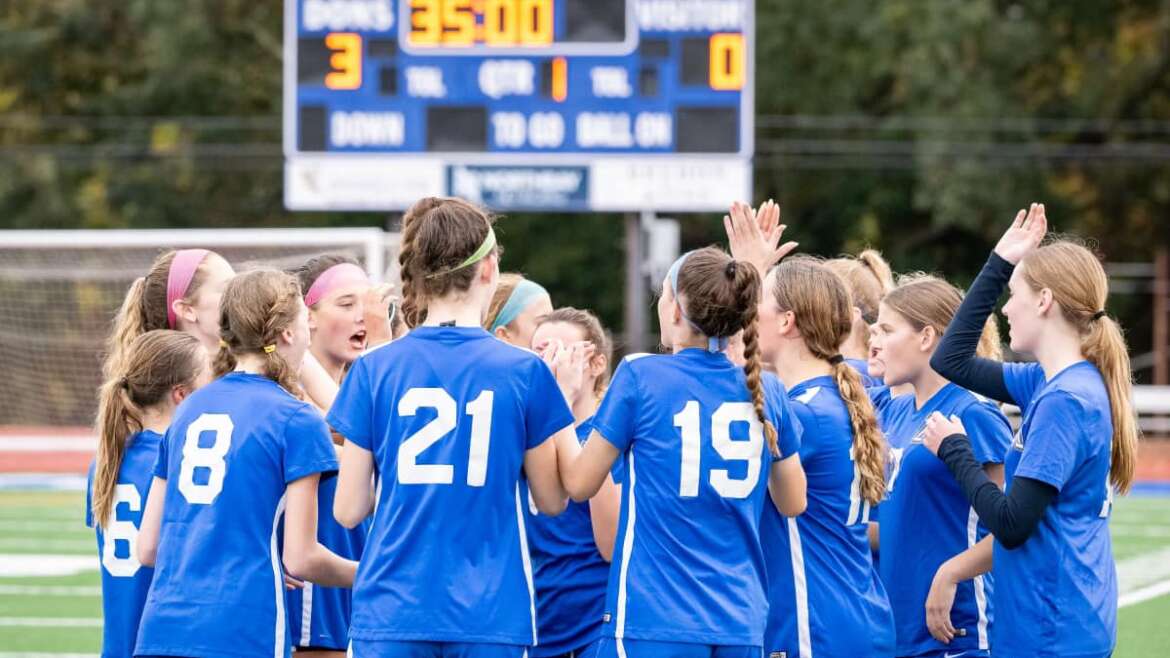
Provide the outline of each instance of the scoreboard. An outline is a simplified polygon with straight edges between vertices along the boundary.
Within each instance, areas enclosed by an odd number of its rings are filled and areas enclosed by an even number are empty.
[[[458,195],[497,209],[706,211],[725,209],[732,200],[750,198],[753,143],[753,0],[286,0],[284,82],[285,202],[291,210],[400,210],[424,195]]]

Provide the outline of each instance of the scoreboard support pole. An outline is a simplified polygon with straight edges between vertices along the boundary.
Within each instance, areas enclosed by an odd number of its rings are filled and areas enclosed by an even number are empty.
[[[644,261],[645,251],[643,225],[655,217],[654,211],[644,211],[640,213],[626,213],[625,219],[626,266],[624,319],[625,323],[625,345],[628,353],[641,352],[648,350],[648,300]]]

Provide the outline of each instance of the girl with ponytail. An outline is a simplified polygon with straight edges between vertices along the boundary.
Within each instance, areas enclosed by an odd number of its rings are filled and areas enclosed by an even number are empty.
[[[107,380],[100,389],[97,422],[99,441],[95,463],[90,470],[87,491],[87,525],[95,528],[101,567],[103,622],[103,656],[131,656],[153,571],[139,562],[136,539],[160,443],[178,403],[212,378],[207,352],[193,335],[164,329],[143,333],[130,343],[122,373]]]
[[[218,379],[195,393],[179,408],[159,448],[159,455],[138,541],[138,553],[143,564],[156,566],[134,655],[222,656],[227,655],[290,656],[291,647],[284,604],[284,568],[294,578],[329,587],[349,587],[358,565],[341,558],[317,543],[317,495],[320,473],[337,470],[337,460],[329,432],[317,409],[299,398],[298,374],[309,344],[308,314],[297,279],[287,273],[260,269],[233,277],[224,291],[218,320],[220,347],[213,364]],[[278,524],[284,514],[283,551],[279,552]]]
[[[767,615],[766,579],[758,526],[765,505],[775,504],[784,514],[797,515],[805,508],[805,481],[798,454],[799,427],[775,381],[762,377],[757,324],[761,280],[752,263],[734,260],[717,248],[705,248],[682,255],[669,270],[658,305],[661,339],[674,355],[631,354],[622,361],[594,419],[594,431],[582,449],[573,440],[557,443],[567,489],[576,501],[588,499],[601,487],[617,458],[623,460],[622,506],[598,651],[599,658],[677,656],[759,657]],[[736,366],[723,354],[729,337],[743,330],[745,367]]]
[[[133,282],[115,319],[113,330],[107,342],[107,355],[103,370],[105,376],[110,379],[123,370],[131,343],[139,336],[148,331],[163,329],[183,331],[196,337],[212,355],[218,348],[219,303],[225,286],[235,273],[230,264],[216,253],[205,249],[183,249],[164,252],[156,258],[147,274]]]
[[[804,432],[799,454],[808,480],[808,510],[797,518],[786,518],[767,505],[761,523],[761,539],[769,561],[768,577],[770,610],[763,655],[894,656],[894,622],[885,591],[874,570],[867,533],[871,508],[881,501],[885,492],[884,464],[886,447],[874,410],[858,372],[846,362],[840,351],[853,327],[853,303],[844,282],[823,263],[807,256],[785,260],[771,270],[764,282],[764,299],[760,306],[760,346],[765,359],[774,365]]]
[[[576,444],[572,414],[564,398],[574,398],[579,381],[562,391],[548,366],[535,353],[496,339],[481,326],[500,278],[499,257],[492,217],[471,203],[455,198],[424,198],[404,215],[400,257],[404,313],[413,329],[405,336],[355,359],[328,414],[327,422],[345,438],[334,506],[336,520],[351,528],[374,515],[354,590],[350,637],[353,657],[455,655],[482,658],[521,658],[537,640],[536,607],[523,509],[529,504],[521,495],[522,471],[535,508],[550,517],[564,511],[566,498],[557,461],[557,445],[562,439]],[[377,472],[378,488],[369,486]]]
[[[894,612],[897,656],[937,656],[964,651],[968,656],[986,656],[994,646],[990,636],[994,609],[990,602],[993,580],[984,573],[990,568],[991,539],[947,469],[922,444],[923,431],[933,412],[961,418],[970,429],[978,468],[991,481],[1003,483],[1003,457],[1010,442],[1010,424],[995,404],[947,380],[932,369],[929,362],[962,300],[962,293],[948,282],[922,274],[903,277],[895,289],[883,298],[871,344],[884,370],[884,381],[888,386],[910,385],[912,392],[889,399],[880,407],[879,418],[889,446],[887,492],[880,509],[879,537],[881,553],[880,573]],[[982,323],[976,332],[990,349],[999,352],[994,323]]]
[[[1013,615],[996,623],[992,637],[997,655],[1069,655],[1093,657],[1110,655],[1116,643],[1117,581],[1108,525],[1114,491],[1126,493],[1133,481],[1138,433],[1131,397],[1131,369],[1121,327],[1105,312],[1109,282],[1100,261],[1087,249],[1071,241],[1055,241],[1041,246],[1048,228],[1043,204],[1021,210],[992,253],[955,318],[931,364],[937,371],[989,397],[1021,407],[1022,425],[1007,455],[1008,493],[988,484],[973,462],[966,424],[940,416],[932,417],[925,442],[949,468],[983,522],[997,535],[994,549],[995,605]],[[977,327],[988,319],[1005,285],[1011,294],[1002,310],[1010,326],[1011,349],[1035,356],[1036,363],[1004,363],[979,357]]]

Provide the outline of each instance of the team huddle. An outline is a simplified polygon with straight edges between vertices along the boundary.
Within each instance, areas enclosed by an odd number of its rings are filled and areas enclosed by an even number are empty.
[[[1130,401],[1130,365],[1120,327],[1104,311],[1109,283],[1097,257],[1075,242],[1048,240],[1044,205],[1020,211],[966,295],[942,278],[921,274],[897,277],[876,251],[827,260],[789,253],[778,206],[734,204],[724,222],[731,254],[713,246],[685,253],[669,269],[657,303],[663,354],[630,354],[614,367],[608,334],[591,311],[555,306],[545,288],[517,274],[502,274],[493,217],[460,199],[424,198],[403,219],[400,300],[347,256],[321,255],[288,272],[261,268],[237,274],[219,254],[199,248],[167,252],[130,289],[111,333],[98,414],[99,447],[88,490],[87,522],[96,529],[104,609],[103,656],[262,657],[298,654],[399,658],[725,658],[1109,656],[1116,641],[1117,586],[1108,523],[1114,492],[1126,493],[1133,478],[1138,429]],[[1011,350],[1031,360],[1006,364],[993,312],[1005,287]],[[1001,404],[1018,406],[1023,421],[1014,435]]]

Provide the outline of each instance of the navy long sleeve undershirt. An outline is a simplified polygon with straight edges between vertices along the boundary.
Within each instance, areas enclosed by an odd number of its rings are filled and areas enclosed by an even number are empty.
[[[993,252],[966,295],[930,361],[931,367],[946,379],[964,388],[1002,402],[1017,404],[1004,383],[1002,362],[975,356],[984,327],[1015,267]],[[1035,530],[1058,491],[1055,487],[1033,478],[1014,477],[1007,495],[988,477],[975,456],[968,438],[960,433],[946,438],[939,447],[938,456],[947,466],[976,511],[981,521],[1004,547],[1011,549],[1021,546]]]
[[[946,379],[962,387],[990,398],[1009,403],[1016,403],[1004,383],[1002,362],[976,357],[976,351],[987,319],[993,310],[1015,267],[993,252],[963,300],[930,361],[931,367]]]
[[[1009,549],[1018,548],[1032,534],[1042,518],[1048,506],[1058,493],[1056,488],[1044,482],[1026,477],[1013,477],[1010,494],[1006,494],[988,478],[982,466],[975,457],[968,438],[961,434],[955,434],[946,438],[939,447],[938,456],[947,466],[976,511],[981,521],[1003,546]]]

